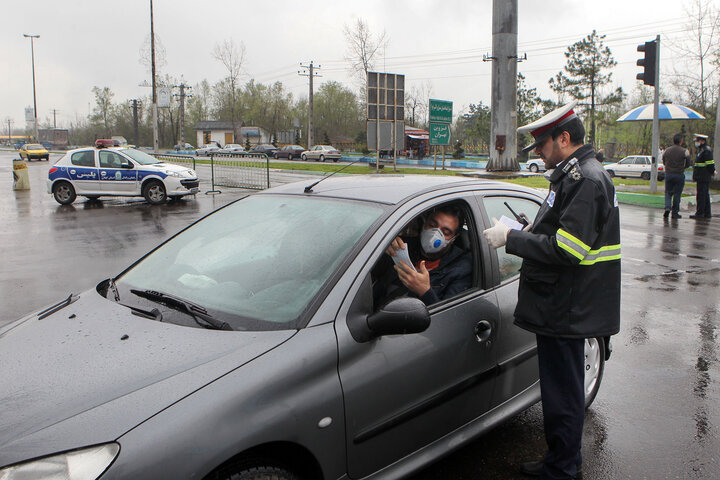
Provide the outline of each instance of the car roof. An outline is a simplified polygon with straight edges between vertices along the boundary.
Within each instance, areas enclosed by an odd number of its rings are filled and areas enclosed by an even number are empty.
[[[310,179],[271,188],[259,193],[264,194],[280,193],[285,194],[296,194],[369,201],[391,204],[397,204],[407,198],[414,197],[427,192],[460,187],[473,187],[473,189],[485,190],[498,189],[530,193],[538,197],[538,191],[504,182],[482,179],[454,176],[426,175],[353,175],[347,176],[326,178],[312,188],[312,193],[305,193],[304,189],[318,180]]]

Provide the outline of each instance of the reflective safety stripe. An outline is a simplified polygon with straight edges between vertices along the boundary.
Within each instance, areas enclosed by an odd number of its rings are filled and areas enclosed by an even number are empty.
[[[556,235],[556,239],[558,246],[566,251],[580,260],[583,260],[590,250],[590,247],[574,236],[562,229],[558,229]]]
[[[715,163],[714,160],[710,160],[706,162],[701,162],[695,163],[695,166],[698,167],[703,167],[716,164]]]
[[[620,244],[616,245],[610,245],[602,247],[597,250],[590,250],[583,260],[580,263],[580,265],[592,265],[598,262],[614,260],[618,260],[621,258],[620,249]]]

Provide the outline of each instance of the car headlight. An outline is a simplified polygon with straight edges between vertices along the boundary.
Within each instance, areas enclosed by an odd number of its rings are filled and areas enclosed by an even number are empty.
[[[167,175],[175,177],[181,177],[184,176],[180,173],[175,171],[170,170],[166,170],[163,172]]]
[[[120,445],[116,443],[108,443],[108,444],[91,447],[50,456],[11,466],[0,469],[0,480],[38,479],[49,480],[94,480],[103,474],[116,457],[120,449]]]

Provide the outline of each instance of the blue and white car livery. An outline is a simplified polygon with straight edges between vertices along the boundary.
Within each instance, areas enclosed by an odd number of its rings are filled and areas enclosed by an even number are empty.
[[[151,204],[163,203],[169,197],[178,197],[197,193],[199,185],[198,177],[192,169],[165,162],[143,152],[130,148],[98,148],[88,147],[68,151],[48,172],[47,189],[60,204],[71,204],[79,195],[94,199],[104,196],[142,196]]]

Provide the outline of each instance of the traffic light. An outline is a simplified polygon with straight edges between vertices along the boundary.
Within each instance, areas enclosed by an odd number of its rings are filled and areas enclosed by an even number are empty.
[[[643,73],[639,73],[636,77],[638,80],[642,80],[645,85],[655,86],[655,82],[657,65],[657,41],[651,41],[637,46],[637,51],[644,52],[644,58],[637,60],[637,65],[643,67]]]

